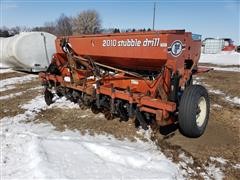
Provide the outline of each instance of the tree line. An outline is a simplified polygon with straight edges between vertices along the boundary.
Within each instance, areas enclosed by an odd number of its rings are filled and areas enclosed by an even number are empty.
[[[45,25],[32,28],[22,27],[19,26],[11,28],[4,27],[0,28],[0,37],[9,37],[24,31],[42,31],[47,32],[53,34],[57,36],[66,36],[73,35],[86,34],[107,33],[131,32],[140,31],[145,32],[143,31],[148,31],[152,30],[150,28],[146,29],[129,29],[121,30],[117,28],[110,28],[106,29],[102,28],[102,22],[100,16],[98,12],[94,10],[87,10],[81,12],[74,17],[70,17],[65,15],[66,14],[61,14],[55,21],[43,23]]]

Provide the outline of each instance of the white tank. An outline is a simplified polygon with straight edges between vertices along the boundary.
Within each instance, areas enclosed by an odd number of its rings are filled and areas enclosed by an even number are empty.
[[[4,38],[0,38],[0,62],[6,66],[16,69],[24,70],[28,71],[37,72],[46,70],[51,61],[52,55],[56,52],[55,43],[56,36],[45,32],[23,32],[12,37]]]

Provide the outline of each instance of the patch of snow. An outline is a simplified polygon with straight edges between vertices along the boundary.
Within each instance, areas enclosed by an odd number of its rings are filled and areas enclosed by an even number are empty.
[[[182,168],[184,176],[187,177],[189,174],[196,175],[198,174],[188,165],[190,164],[191,166],[194,162],[193,158],[191,157],[186,156],[186,154],[185,153],[181,153],[180,152],[179,157],[181,160],[181,162],[180,160],[178,164],[180,168],[181,170]]]
[[[201,82],[196,80],[193,80],[193,84],[201,84]]]
[[[231,98],[233,97],[228,96],[222,91],[217,89],[213,89],[207,84],[203,82],[199,79],[197,80],[192,81],[195,83],[193,84],[200,84],[206,87],[209,93],[211,93],[223,96],[225,96],[221,98],[224,99],[226,101],[230,102],[232,104],[239,106],[240,104],[240,99],[239,97],[235,97]]]
[[[182,179],[181,171],[178,166],[164,156],[152,143],[139,141],[135,142],[131,142],[126,140],[122,141],[118,140],[113,137],[100,135],[99,136],[81,135],[75,131],[69,131],[61,132],[55,131],[53,126],[49,124],[45,124],[23,123],[27,120],[33,120],[39,111],[47,107],[42,96],[38,96],[20,107],[27,109],[23,114],[19,114],[13,117],[5,117],[0,120],[1,126],[0,138],[2,147],[2,178],[5,179],[69,179]]]
[[[235,164],[233,167],[236,169],[240,169],[240,164]]]
[[[60,98],[56,98],[55,102],[48,107],[50,108],[54,108],[52,107],[57,108],[70,109],[79,108],[79,105],[75,103],[70,101],[71,100],[68,100],[64,97]]]
[[[20,92],[14,93],[8,95],[2,96],[1,95],[0,100],[8,99],[11,98],[22,95],[24,92],[24,91]]]
[[[205,172],[201,172],[198,174],[202,176],[204,180],[211,180],[211,179]]]
[[[105,118],[104,114],[102,113],[98,113],[100,114],[97,114],[93,117],[96,119],[100,119]]]
[[[182,172],[185,177],[187,177],[191,174],[192,175],[197,175],[197,174],[193,169],[189,167],[187,163],[183,161],[180,161],[178,164],[179,168],[182,169]]]
[[[236,72],[240,72],[240,68],[236,67],[221,67],[209,66],[207,67],[212,68],[217,71],[223,71]]]
[[[224,98],[226,99],[224,100],[226,100],[237,105],[240,105],[240,98],[238,97],[234,97],[232,98],[228,96]]]
[[[80,116],[80,118],[85,118],[89,116],[87,115],[84,115]]]
[[[42,95],[38,96],[31,100],[27,103],[20,106],[22,109],[26,109],[25,114],[27,113],[28,115],[28,113],[32,115],[33,116],[39,112],[43,109],[47,107],[47,106]]]
[[[193,79],[193,84],[202,84],[202,80],[205,78],[201,77],[196,77],[196,75]]]
[[[179,154],[179,158],[180,158],[185,162],[189,164],[193,164],[194,162],[192,157],[187,157],[184,153],[180,153],[182,154]]]
[[[226,96],[227,95],[223,92],[219,90],[214,90],[210,88],[208,88],[208,92],[215,94],[224,96],[222,99],[224,99],[224,100],[229,102],[233,104],[238,106],[239,104],[240,106],[240,98],[239,97],[235,97],[231,98],[230,96]]]
[[[1,64],[0,66],[0,74],[11,72],[16,72],[14,70],[7,68],[1,68]]]
[[[151,130],[150,126],[148,130],[143,130],[145,129],[140,128],[136,133],[142,136],[148,140],[149,141],[151,141],[152,132],[152,128]]]
[[[218,104],[212,104],[212,107],[221,108],[222,108],[222,106]]]
[[[193,79],[200,80],[205,79],[202,77],[196,77]]]
[[[15,85],[9,85],[5,87],[1,87],[0,89],[0,93],[1,92],[13,89],[15,88]],[[1,82],[0,81],[0,83],[1,83]]]
[[[38,90],[43,88],[40,86],[37,87],[31,88],[25,91],[17,92],[18,93],[13,93],[8,95],[2,96],[0,96],[0,100],[8,99],[11,98],[22,95],[22,94],[28,92],[26,91],[34,90]]]
[[[224,177],[224,175],[220,168],[215,166],[214,164],[209,164],[209,166],[205,167],[205,168],[207,172],[208,176],[212,177],[213,179],[222,180]]]
[[[19,77],[15,77],[2,80],[0,80],[0,91],[4,91],[9,89],[13,89],[14,85],[13,87],[14,84],[19,84],[29,82],[36,78],[38,76],[36,75],[28,74],[30,75],[27,75]]]
[[[214,94],[221,95],[225,95],[225,93],[219,90],[215,89],[208,89],[209,92]]]
[[[2,62],[2,58],[0,61],[0,69],[7,69],[11,68],[11,67],[3,63]],[[1,49],[3,47],[1,46],[0,46]],[[1,55],[2,57],[2,54]]]
[[[222,53],[214,54],[201,54],[201,56],[199,62],[202,63],[208,63],[222,65],[240,65],[240,53],[234,52],[220,52]]]
[[[228,160],[225,159],[221,157],[210,157],[211,162],[212,161],[216,161],[224,165],[225,165]]]

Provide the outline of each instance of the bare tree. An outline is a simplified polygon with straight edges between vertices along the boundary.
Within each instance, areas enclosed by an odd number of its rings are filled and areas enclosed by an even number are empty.
[[[38,26],[31,29],[31,31],[41,31],[50,33],[56,35],[56,24],[53,22],[47,22],[42,26]]]
[[[31,30],[32,29],[26,26],[21,26],[20,28],[20,32],[30,32]]]
[[[72,19],[63,14],[61,14],[61,15],[56,21],[56,33],[57,35],[61,35],[66,36],[71,35],[73,34],[72,29]]]
[[[81,12],[78,16],[73,19],[73,33],[76,34],[94,34],[100,32],[101,25],[101,21],[98,12],[94,10],[89,10]]]
[[[56,35],[56,23],[52,22],[46,22],[45,24],[44,22],[44,27],[40,27],[40,31],[43,31]]]

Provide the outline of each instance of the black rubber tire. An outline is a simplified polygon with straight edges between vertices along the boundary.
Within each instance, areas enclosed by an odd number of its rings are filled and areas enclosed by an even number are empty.
[[[56,92],[56,93],[59,98],[63,97],[63,94],[61,92],[57,91]]]
[[[45,101],[48,106],[52,104],[53,103],[53,99],[54,95],[47,89],[45,89],[44,93],[44,97]]]
[[[98,114],[102,111],[99,109],[98,109],[96,105],[94,104],[91,105],[91,110],[93,114]]]
[[[210,109],[210,103],[208,93],[206,89],[203,86],[199,85],[190,85],[190,86],[186,88],[181,98],[179,106],[179,115],[178,113],[179,128],[180,132],[185,136],[192,138],[196,138],[201,136],[204,132],[206,128],[208,122]],[[205,98],[206,106],[206,112],[204,120],[202,124],[203,125],[198,126],[196,121],[197,119],[196,117],[199,109],[198,104],[201,97]]]
[[[185,88],[186,88],[193,85],[193,82],[192,75],[191,75],[185,86]]]

